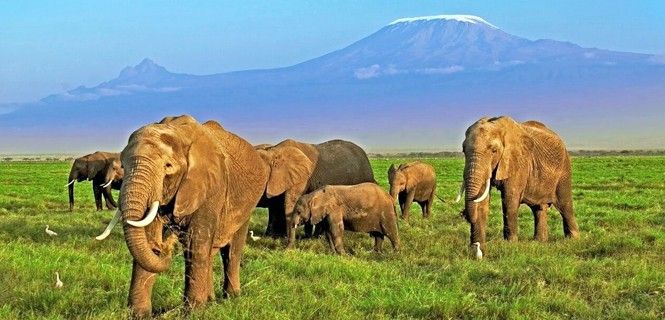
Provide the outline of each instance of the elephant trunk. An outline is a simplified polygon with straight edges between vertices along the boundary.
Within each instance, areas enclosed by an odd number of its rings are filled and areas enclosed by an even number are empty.
[[[475,154],[467,157],[464,174],[465,202],[465,215],[467,220],[471,226],[471,243],[479,242],[484,246],[485,240],[485,226],[486,222],[485,215],[488,211],[489,201],[486,201],[489,188],[490,178],[490,164]]]
[[[124,234],[128,249],[138,264],[144,269],[153,273],[158,273],[166,271],[169,267],[171,262],[171,255],[167,254],[163,256],[156,254],[148,241],[145,227],[135,227],[127,223],[128,220],[133,221],[142,220],[147,210],[148,206],[161,191],[156,186],[161,186],[161,180],[157,179],[157,170],[155,170],[155,166],[137,159],[133,165],[129,168],[130,173],[122,187],[121,195],[122,197],[121,205],[124,224],[123,223]],[[161,232],[160,229],[154,232]]]
[[[390,195],[392,198],[394,203],[397,200],[398,192],[399,194],[397,186],[391,185],[390,191]]]

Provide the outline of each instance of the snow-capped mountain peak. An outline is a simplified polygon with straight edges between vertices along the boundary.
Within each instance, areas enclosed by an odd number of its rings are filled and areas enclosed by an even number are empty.
[[[488,26],[495,29],[499,28],[480,17],[472,15],[434,15],[432,16],[425,16],[405,18],[401,18],[394,21],[388,25],[392,25],[402,23],[408,23],[421,21],[444,20],[452,20],[467,23],[476,24],[480,23]]]

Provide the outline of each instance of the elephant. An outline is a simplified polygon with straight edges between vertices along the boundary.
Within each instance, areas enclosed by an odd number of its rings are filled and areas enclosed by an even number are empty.
[[[428,218],[431,214],[433,202],[436,195],[436,175],[435,170],[431,165],[418,161],[414,161],[407,163],[401,164],[397,168],[393,163],[389,168],[388,173],[390,188],[390,193],[393,198],[399,201],[403,219],[408,220],[409,216],[410,206],[414,200],[420,205],[424,217]]]
[[[121,154],[121,160],[126,172],[120,198],[120,208],[98,240],[106,238],[118,220],[122,220],[126,244],[133,258],[133,268],[128,303],[133,313],[139,316],[149,316],[152,309],[151,296],[157,273],[165,272],[170,266],[171,260],[170,249],[175,242],[172,238],[177,237],[183,248],[185,263],[185,280],[184,301],[188,310],[204,304],[214,298],[213,277],[213,257],[220,252],[223,268],[223,294],[224,298],[236,296],[240,293],[240,262],[248,231],[250,215],[261,197],[268,179],[269,167],[247,141],[228,131],[215,121],[208,121],[202,124],[190,116],[184,115],[176,117],[167,117],[157,123],[147,125],[133,132]]]
[[[86,180],[92,180],[92,185],[97,211],[102,211],[102,196],[108,209],[114,209],[118,206],[111,193],[111,189],[119,190],[122,183],[124,172],[119,159],[119,153],[114,153],[98,151],[75,159],[70,172],[67,186],[69,193],[69,210],[73,212],[74,204],[74,183]]]
[[[535,221],[534,238],[539,241],[548,241],[547,212],[551,205],[555,206],[562,217],[565,237],[578,238],[579,232],[573,209],[571,178],[571,162],[563,141],[556,133],[540,122],[530,121],[519,123],[507,116],[491,118],[482,118],[473,124],[466,130],[463,148],[465,159],[462,189],[466,194],[463,214],[470,225],[470,243],[480,243],[481,251],[486,251],[486,230],[490,199],[489,192],[491,186],[495,186],[501,194],[504,226],[503,231],[504,240],[517,241],[517,216],[519,204],[527,204],[532,210]]]
[[[308,222],[315,224],[325,221],[326,233],[331,249],[338,254],[344,254],[343,238],[344,230],[369,233],[375,240],[374,250],[380,252],[384,238],[388,237],[395,251],[400,251],[400,241],[397,224],[397,217],[392,197],[378,185],[370,182],[349,186],[329,185],[300,197],[295,205],[293,217],[290,221],[289,229],[294,229],[301,223]],[[290,244],[295,242],[295,233],[291,232],[289,240]]]
[[[277,237],[289,236],[290,229],[287,229],[287,222],[291,217],[295,203],[300,196],[313,191],[325,185],[352,185],[364,182],[375,182],[373,172],[368,158],[364,150],[352,142],[341,140],[333,140],[317,144],[309,144],[287,139],[276,145],[257,150],[270,168],[270,173],[264,194],[258,206],[268,208],[269,216],[266,235]],[[312,226],[307,224],[305,228],[307,237],[312,234]]]

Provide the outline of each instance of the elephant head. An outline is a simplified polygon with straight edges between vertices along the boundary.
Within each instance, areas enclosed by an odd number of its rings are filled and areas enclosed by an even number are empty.
[[[105,188],[112,184],[112,183],[117,181],[121,181],[124,175],[124,170],[119,159],[112,158],[107,161],[108,163],[106,169],[105,176],[105,180],[104,178],[105,184],[101,186]]]
[[[388,175],[390,187],[390,194],[393,200],[397,199],[398,194],[406,189],[407,185],[407,176],[398,168],[392,163],[388,171]]]
[[[222,127],[213,121],[202,125],[190,116],[164,118],[161,122],[145,126],[132,133],[126,146],[120,155],[125,174],[121,191],[120,209],[115,220],[122,217],[126,243],[136,262],[145,270],[156,273],[168,270],[172,256],[165,251],[158,255],[162,229],[154,226],[160,206],[173,215],[168,218],[182,226],[187,224],[189,216],[198,210],[207,200],[216,196],[225,196],[228,175],[225,164],[226,155],[222,149],[218,147],[210,131]],[[102,240],[114,225],[113,220],[103,235],[97,238]]]
[[[314,224],[320,223],[326,216],[327,208],[330,204],[322,194],[326,193],[325,188],[323,188],[316,191],[304,195],[299,198],[295,205],[292,218],[288,226],[292,231],[301,224],[307,222]],[[288,246],[291,247],[295,241],[295,232],[290,232],[289,237]]]
[[[499,117],[495,118],[482,118],[469,127],[466,132],[463,144],[463,151],[465,156],[464,179],[463,186],[466,194],[464,216],[471,225],[471,243],[480,242],[484,249],[485,239],[485,231],[489,206],[488,194],[492,181],[502,181],[508,179],[516,171],[520,170],[521,163],[524,159],[528,146],[524,140],[524,132],[520,125],[509,117]]]

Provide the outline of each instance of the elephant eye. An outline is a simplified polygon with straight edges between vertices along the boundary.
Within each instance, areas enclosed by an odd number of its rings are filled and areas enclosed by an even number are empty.
[[[172,164],[170,163],[166,163],[166,167],[169,168],[173,167],[172,166]]]

